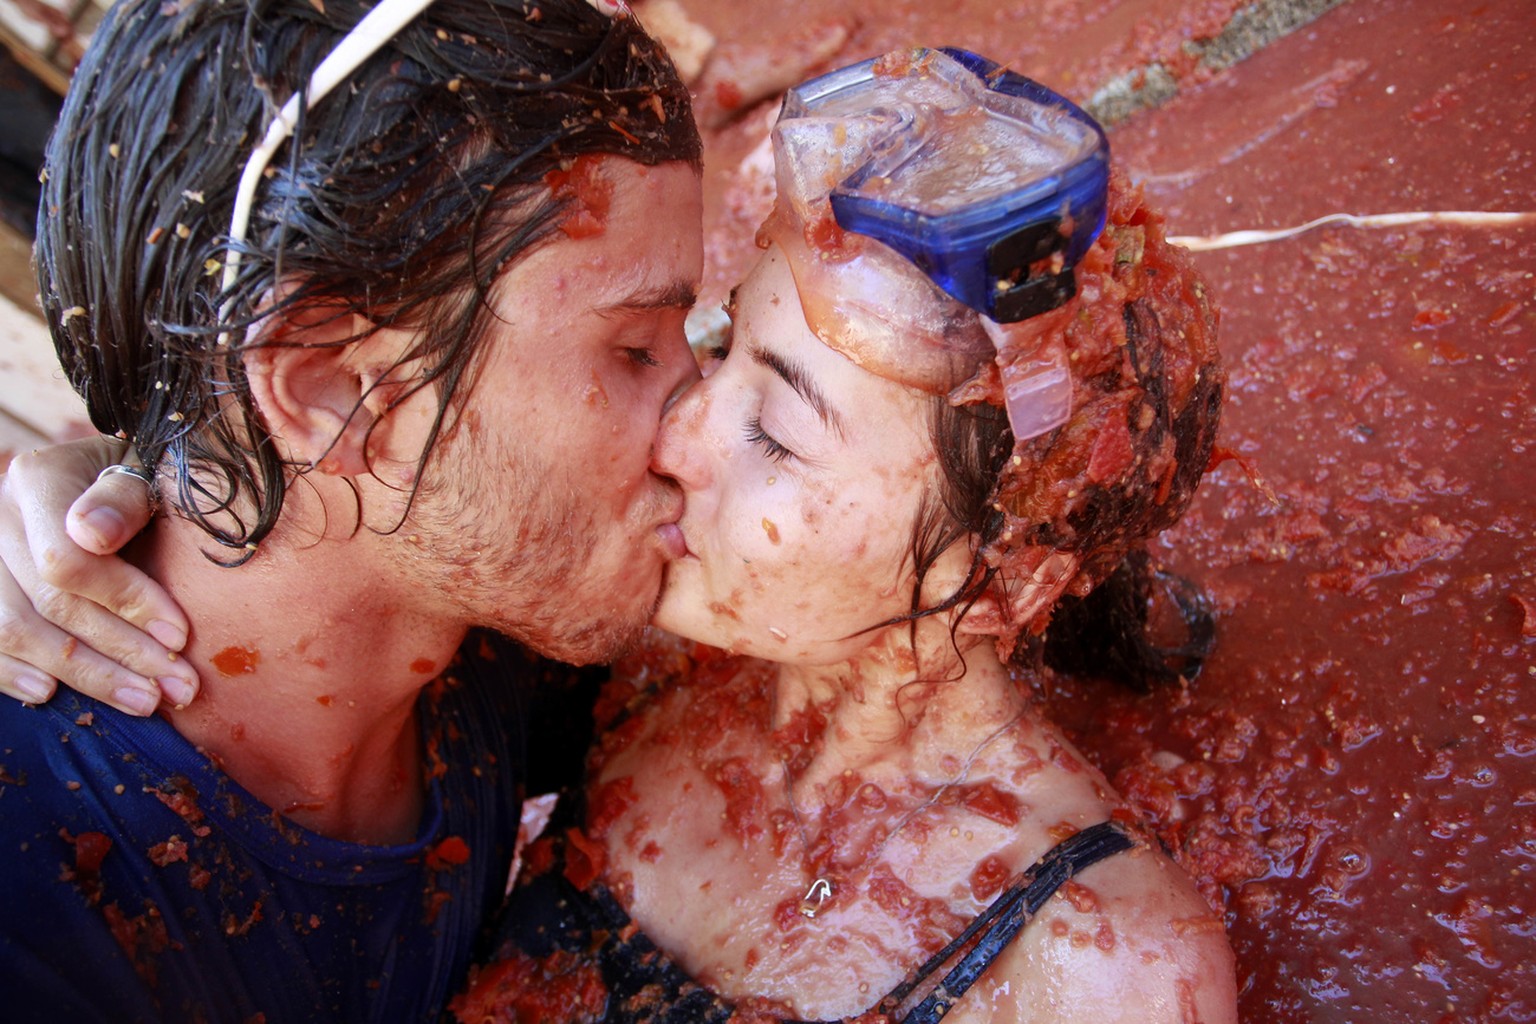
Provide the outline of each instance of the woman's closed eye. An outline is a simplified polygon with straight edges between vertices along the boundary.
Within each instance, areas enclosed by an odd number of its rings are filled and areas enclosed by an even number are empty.
[[[768,458],[775,462],[781,462],[786,459],[795,457],[795,453],[766,432],[759,417],[753,416],[746,425],[746,437],[750,443],[760,446]]]

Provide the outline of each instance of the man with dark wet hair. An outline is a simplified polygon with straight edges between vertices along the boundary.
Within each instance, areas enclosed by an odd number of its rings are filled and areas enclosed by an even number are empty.
[[[681,509],[676,489],[649,472],[649,447],[664,404],[697,375],[681,327],[701,275],[699,140],[682,86],[664,53],[630,17],[574,0],[439,0],[396,30],[355,29],[369,8],[356,0],[122,0],[107,17],[78,72],[48,154],[37,253],[42,301],[62,362],[100,431],[126,439],[144,478],[165,510],[129,553],[191,615],[184,658],[206,685],[194,706],[184,670],[168,662],[159,677],[175,707],[145,719],[159,695],[138,676],[102,676],[104,702],[70,694],[38,710],[0,701],[0,840],[7,844],[7,897],[0,912],[0,983],[7,1020],[435,1020],[469,964],[480,920],[502,895],[519,817],[509,664],[522,650],[468,632],[486,626],[539,653],[579,664],[609,659],[650,619]],[[383,45],[327,93],[321,61],[383,36]],[[181,628],[160,621],[159,636],[182,648]]]

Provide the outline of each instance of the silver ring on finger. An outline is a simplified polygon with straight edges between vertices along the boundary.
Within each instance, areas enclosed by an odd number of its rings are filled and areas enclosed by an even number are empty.
[[[154,475],[142,467],[123,464],[113,464],[106,467],[100,471],[97,477],[98,481],[103,480],[110,475],[119,473],[128,475],[140,480],[152,490],[154,486]]]

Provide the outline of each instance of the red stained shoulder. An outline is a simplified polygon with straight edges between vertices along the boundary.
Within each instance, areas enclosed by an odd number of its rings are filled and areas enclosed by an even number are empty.
[[[986,858],[975,867],[971,874],[969,881],[974,899],[985,903],[1000,892],[1010,876],[1010,872],[1006,864],[999,858],[994,856]]]

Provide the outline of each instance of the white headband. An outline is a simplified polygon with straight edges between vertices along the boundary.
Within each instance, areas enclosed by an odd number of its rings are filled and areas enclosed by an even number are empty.
[[[398,34],[404,26],[431,4],[434,0],[381,0],[336,46],[319,64],[309,80],[306,109],[311,109],[359,66]],[[238,185],[229,232],[230,241],[223,270],[222,289],[226,292],[234,286],[241,260],[239,247],[244,243],[257,184],[277,150],[295,129],[298,120],[300,93],[288,100],[268,127],[265,137],[252,153],[243,171]],[[220,322],[226,321],[231,310],[232,300],[227,300],[220,311]],[[227,343],[227,331],[219,336],[220,344]]]

